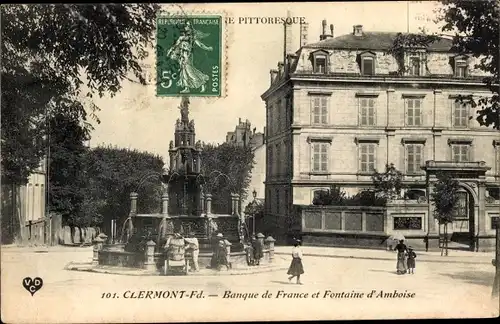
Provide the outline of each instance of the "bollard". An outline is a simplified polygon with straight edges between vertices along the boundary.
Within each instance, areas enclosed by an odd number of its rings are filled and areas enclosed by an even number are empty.
[[[272,236],[268,236],[265,241],[268,246],[269,250],[269,262],[272,262],[273,258],[274,260],[274,255],[275,241],[276,241]]]
[[[151,240],[146,243],[145,256],[145,263],[144,265],[146,270],[151,271],[155,271],[156,269],[156,265],[154,259],[154,252],[156,244],[156,243]]]
[[[225,240],[226,249],[227,257],[227,261],[229,266],[228,270],[232,268],[231,256],[230,255],[231,251],[231,247],[232,243],[228,242],[230,241]]]
[[[94,265],[98,265],[99,263],[99,251],[102,251],[103,241],[100,237],[96,237],[94,240],[93,253],[92,264]]]

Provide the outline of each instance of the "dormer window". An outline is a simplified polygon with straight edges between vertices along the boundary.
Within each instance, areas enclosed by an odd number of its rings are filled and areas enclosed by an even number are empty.
[[[317,51],[313,53],[312,52],[312,57],[313,69],[314,73],[320,73],[324,74],[327,73],[328,69],[328,52],[324,51],[320,50],[322,51]]]
[[[421,62],[421,61],[420,57],[410,57],[409,66],[409,75],[414,76],[420,76]]]
[[[373,75],[374,73],[374,61],[372,57],[366,57],[362,59],[362,74],[365,75]]]
[[[360,71],[362,75],[374,75],[375,73],[375,53],[369,51],[365,51],[367,52],[360,53],[358,57],[358,62],[360,67]]]
[[[465,78],[467,75],[467,62],[464,60],[459,60],[455,61],[455,77],[461,78]]]

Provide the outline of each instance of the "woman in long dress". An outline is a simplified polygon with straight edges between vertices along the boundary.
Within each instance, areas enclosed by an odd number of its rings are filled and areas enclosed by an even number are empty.
[[[400,240],[399,242],[393,250],[397,250],[397,273],[400,274],[405,274],[407,271],[407,248],[405,244],[404,245],[404,240]]]
[[[290,281],[295,277],[297,277],[297,284],[302,284],[300,280],[300,277],[304,272],[302,261],[302,257],[303,257],[302,251],[300,247],[300,242],[301,241],[297,240],[294,243],[294,247],[292,250],[292,260],[289,268],[287,274],[291,276],[287,279]]]
[[[204,50],[212,52],[213,48],[202,43],[201,39],[209,35],[201,32],[191,27],[191,24],[188,22],[182,31],[180,36],[172,47],[167,51],[167,56],[174,60],[178,61],[179,65],[179,79],[177,82],[177,86],[184,88],[179,92],[184,93],[189,93],[190,89],[194,89],[201,88],[201,92],[205,92],[205,85],[209,78],[210,77],[194,67],[193,58],[193,49],[195,45]]]

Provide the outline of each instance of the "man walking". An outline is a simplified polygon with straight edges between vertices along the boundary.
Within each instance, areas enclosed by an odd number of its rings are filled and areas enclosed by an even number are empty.
[[[199,245],[198,240],[193,232],[190,232],[187,238],[185,238],[185,242],[187,243],[187,248],[191,254],[192,262],[195,273],[199,271],[198,256],[199,258]]]

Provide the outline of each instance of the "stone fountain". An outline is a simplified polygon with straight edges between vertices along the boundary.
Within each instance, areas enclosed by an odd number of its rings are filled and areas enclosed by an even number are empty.
[[[183,97],[180,106],[181,118],[176,121],[174,140],[170,142],[169,147],[170,167],[167,173],[163,175],[162,180],[163,189],[161,214],[141,214],[137,210],[138,193],[130,193],[130,212],[128,217],[122,225],[121,242],[114,244],[104,244],[99,251],[99,264],[147,268],[153,270],[162,266],[164,259],[164,246],[169,236],[175,233],[185,234],[193,232],[198,239],[200,244],[199,262],[202,267],[209,264],[211,256],[210,240],[218,233],[222,233],[231,244],[230,258],[233,266],[246,265],[246,255],[243,242],[243,221],[239,213],[240,196],[236,194],[231,194],[231,207],[227,214],[212,214],[212,195],[203,188],[205,181],[198,181],[205,178],[201,173],[201,155],[202,149],[200,141],[195,142],[195,132],[194,121],[189,119],[189,98]]]

